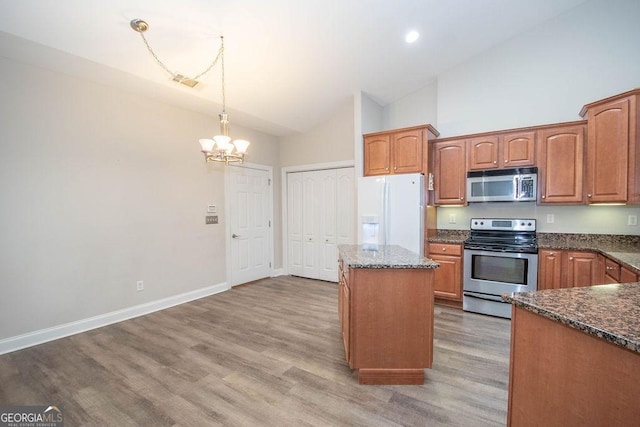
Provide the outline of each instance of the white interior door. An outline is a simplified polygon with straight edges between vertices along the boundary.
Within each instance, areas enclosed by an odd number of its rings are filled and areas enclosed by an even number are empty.
[[[271,276],[272,245],[271,240],[271,180],[269,171],[244,167],[230,167],[229,172],[230,185],[229,190],[229,224],[231,252],[231,284],[236,285]]]
[[[320,214],[319,210],[320,206],[318,195],[320,190],[320,184],[319,177],[314,170],[309,172],[303,172],[303,192],[302,196],[303,204],[303,211],[302,213],[303,225],[302,229],[303,233],[303,250],[302,254],[303,258],[303,276],[311,278],[319,278],[319,268],[318,261],[319,257],[318,250],[319,252],[320,231],[319,226]]]

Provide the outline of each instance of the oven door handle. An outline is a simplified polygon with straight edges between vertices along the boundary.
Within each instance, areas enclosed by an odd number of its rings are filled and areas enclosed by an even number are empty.
[[[504,303],[504,302],[500,296],[496,295],[472,292],[468,291],[464,291],[463,294],[465,296],[491,301],[499,302]]]

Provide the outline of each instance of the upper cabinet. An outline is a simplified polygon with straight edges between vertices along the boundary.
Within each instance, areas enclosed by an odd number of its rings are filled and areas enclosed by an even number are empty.
[[[640,134],[640,88],[625,93],[586,105],[581,109],[580,116],[587,116],[588,126],[586,180],[587,203],[640,203],[640,147],[638,141]]]
[[[469,139],[467,147],[468,170],[481,170],[505,168],[514,168],[535,165],[535,132],[529,131],[527,132],[518,132],[476,137]]]
[[[537,146],[538,172],[538,203],[543,204],[561,203],[566,204],[580,204],[584,202],[584,185],[583,187],[586,122],[573,125],[563,125],[541,129],[538,132]]]
[[[428,140],[439,135],[436,129],[429,125],[368,134],[363,136],[364,142],[364,176],[409,173],[427,173],[428,157]]]
[[[465,140],[455,140],[451,141],[439,141],[431,144],[433,164],[434,205],[458,205],[466,203],[466,149]]]

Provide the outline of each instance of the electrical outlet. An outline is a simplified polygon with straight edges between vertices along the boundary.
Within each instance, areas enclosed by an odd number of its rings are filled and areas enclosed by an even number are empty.
[[[216,205],[208,205],[207,208],[207,212],[210,213],[217,213],[217,209]]]
[[[218,224],[218,216],[216,215],[209,215],[205,217],[205,224],[209,225],[210,224]]]
[[[638,224],[638,219],[637,215],[629,215],[628,218],[628,225],[631,226],[637,226]]]
[[[449,223],[452,224],[456,224],[456,214],[450,214],[449,217]]]
[[[555,217],[554,219],[554,214],[547,214],[546,222],[549,223],[554,223]]]
[[[144,290],[144,282],[141,280],[140,280],[136,282],[136,290],[139,292]]]

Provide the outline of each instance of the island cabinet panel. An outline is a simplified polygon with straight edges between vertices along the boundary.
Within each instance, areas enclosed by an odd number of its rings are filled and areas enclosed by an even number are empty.
[[[341,270],[338,298],[338,309],[345,349],[345,356],[351,368],[358,370],[359,384],[424,384],[424,368],[431,368],[433,356],[433,268],[347,268],[340,258],[339,265]]]
[[[440,264],[439,268],[434,271],[434,294],[436,298],[460,302],[462,301],[462,246],[458,244],[429,243],[428,248],[429,257]]]
[[[434,201],[435,205],[458,205],[465,204],[466,198],[466,149],[465,140],[455,140],[457,141],[434,142],[431,147],[432,152],[434,180]]]
[[[539,190],[538,203],[543,204],[551,204],[555,203],[568,204],[584,204],[584,172],[585,138],[586,125],[577,125],[575,126],[563,126],[540,130],[538,134],[538,186]]]
[[[629,269],[623,266],[621,266],[620,273],[620,283],[628,283],[637,282],[638,280],[638,275]]]
[[[637,426],[640,418],[640,406],[637,401],[640,394],[640,354],[536,314],[519,307],[514,307],[511,324],[510,374],[507,425],[515,427],[526,426]]]

